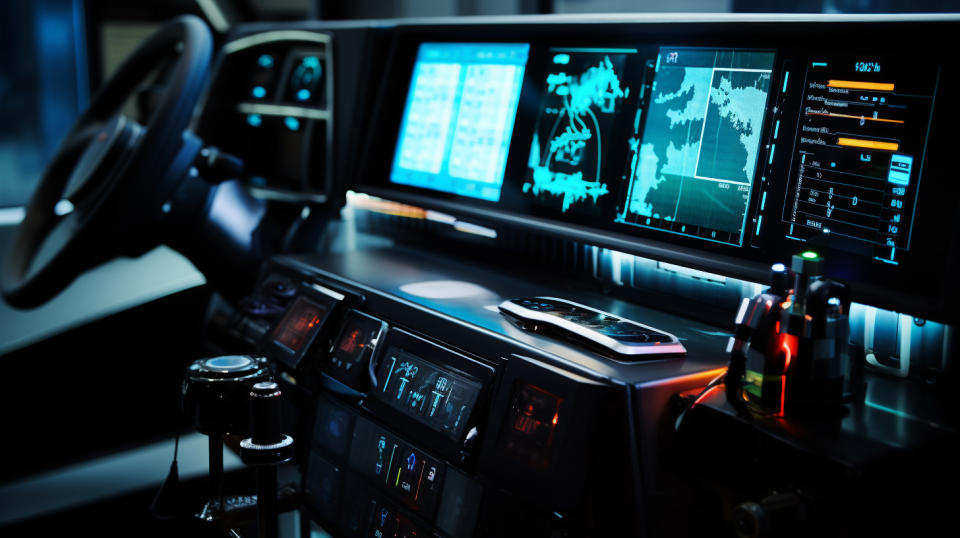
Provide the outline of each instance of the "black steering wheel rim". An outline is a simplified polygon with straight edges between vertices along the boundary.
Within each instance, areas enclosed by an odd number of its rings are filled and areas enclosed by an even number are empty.
[[[54,296],[85,270],[119,255],[142,252],[147,244],[155,246],[145,225],[159,213],[162,205],[173,195],[183,178],[182,174],[170,173],[170,168],[184,149],[187,130],[208,76],[213,44],[209,29],[202,20],[192,15],[173,19],[153,34],[128,57],[95,96],[90,106],[77,120],[46,168],[30,201],[0,275],[0,287],[8,303],[16,307],[33,307]],[[167,76],[168,90],[143,127],[116,114],[120,107],[144,79],[163,61],[172,58],[173,62]],[[58,215],[56,209],[70,180],[72,191],[85,191],[83,199],[67,215]],[[96,166],[80,171],[91,186],[78,189],[72,188],[76,167],[91,153],[97,153]]]

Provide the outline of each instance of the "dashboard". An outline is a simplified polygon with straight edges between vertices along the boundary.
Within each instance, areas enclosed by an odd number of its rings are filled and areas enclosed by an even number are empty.
[[[827,275],[850,282],[857,300],[937,318],[945,315],[944,287],[953,289],[948,278],[955,259],[956,224],[947,218],[958,206],[943,172],[949,168],[950,121],[957,109],[947,90],[958,82],[943,53],[911,23],[835,22],[829,39],[812,41],[809,24],[774,21],[749,23],[624,23],[604,25],[601,35],[589,24],[523,25],[497,27],[435,25],[398,27],[392,45],[391,66],[375,109],[378,120],[365,145],[368,155],[352,189],[456,214],[493,228],[518,227],[761,282],[768,266],[810,249],[824,256]],[[887,31],[911,36],[891,47],[863,46]]]
[[[956,435],[912,408],[917,386],[869,381],[869,394],[832,422],[797,428],[782,414],[721,428],[736,417],[714,385],[727,369],[735,303],[760,293],[772,267],[802,252],[829,277],[846,283],[861,310],[837,338],[873,347],[860,363],[890,359],[909,366],[911,346],[936,373],[948,360],[954,314],[958,199],[949,177],[958,77],[942,38],[960,28],[951,18],[757,18],[537,18],[258,25],[239,29],[225,44],[197,126],[205,140],[247,158],[249,191],[306,215],[325,202],[336,211],[348,198],[380,201],[390,227],[409,215],[416,240],[406,241],[402,231],[357,230],[355,206],[327,230],[332,238],[315,251],[274,257],[263,266],[253,291],[237,303],[216,299],[210,304],[208,332],[224,352],[266,355],[289,402],[286,427],[298,441],[304,524],[345,536],[704,535],[730,523],[726,513],[687,517],[706,506],[688,487],[718,469],[731,492],[723,506],[790,484],[800,488],[827,474],[814,511],[822,528],[885,528],[871,500],[913,490],[894,479],[874,489],[859,480],[865,468],[882,476],[887,462]],[[559,297],[675,335],[686,353],[657,353],[630,362],[503,316],[497,306],[520,297]],[[672,280],[608,277],[620,287],[574,283],[569,273],[600,281],[601,249],[636,255],[630,264],[650,261]],[[424,232],[431,215],[489,238],[469,256]],[[530,239],[558,240],[565,252],[537,266],[512,265],[510,243]],[[593,270],[554,271],[549,264],[567,255]],[[662,305],[659,286],[679,288],[677,305]],[[863,494],[864,510],[832,509]],[[757,459],[731,467],[744,454]]]

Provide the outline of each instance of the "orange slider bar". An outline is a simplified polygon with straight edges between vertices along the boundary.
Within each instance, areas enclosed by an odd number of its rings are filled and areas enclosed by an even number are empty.
[[[894,142],[886,142],[870,140],[842,137],[838,137],[837,144],[841,146],[845,146],[863,148],[880,150],[897,151],[899,148],[899,144]]]
[[[827,87],[864,90],[887,91],[893,91],[895,86],[893,83],[884,83],[860,81],[832,80],[832,79],[828,81]]]
[[[884,118],[875,118],[867,116],[860,116],[844,114],[834,113],[808,112],[807,115],[813,115],[857,119],[866,121],[870,121],[891,123],[904,124],[903,120],[890,119]]]

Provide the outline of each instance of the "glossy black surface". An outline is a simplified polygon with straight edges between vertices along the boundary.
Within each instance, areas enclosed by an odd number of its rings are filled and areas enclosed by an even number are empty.
[[[370,308],[389,319],[403,319],[406,324],[432,326],[431,332],[444,335],[450,344],[467,346],[472,353],[491,358],[507,356],[511,353],[537,357],[591,378],[614,379],[629,383],[642,384],[672,378],[699,374],[726,365],[727,358],[723,351],[730,334],[723,329],[698,323],[588,291],[573,289],[561,283],[559,290],[543,277],[527,279],[503,273],[495,269],[456,261],[427,252],[404,247],[365,249],[342,253],[281,258],[277,261],[331,282],[344,282],[364,292]],[[556,295],[629,319],[660,328],[677,336],[689,352],[684,358],[671,358],[636,364],[622,364],[572,346],[564,342],[523,331],[502,316],[496,305],[516,296]],[[446,299],[425,298],[410,292],[412,284],[454,281],[470,295]]]

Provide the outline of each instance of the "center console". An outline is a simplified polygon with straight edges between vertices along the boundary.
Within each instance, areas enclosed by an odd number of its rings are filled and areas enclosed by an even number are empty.
[[[614,361],[588,347],[571,346],[552,335],[522,330],[496,309],[502,301],[525,293],[557,295],[557,288],[400,247],[309,256],[276,258],[265,271],[257,290],[240,311],[213,316],[224,333],[265,351],[275,364],[294,419],[288,430],[298,432],[301,450],[305,510],[317,524],[347,536],[409,536],[433,532],[446,536],[489,536],[541,534],[547,529],[583,532],[601,528],[613,532],[635,529],[647,500],[669,482],[657,474],[658,438],[669,433],[669,425],[652,420],[673,393],[702,385],[718,374],[725,358],[711,352],[725,343],[722,331],[591,293],[576,292],[576,301],[669,331],[683,341],[688,354],[665,353],[627,362]]]

